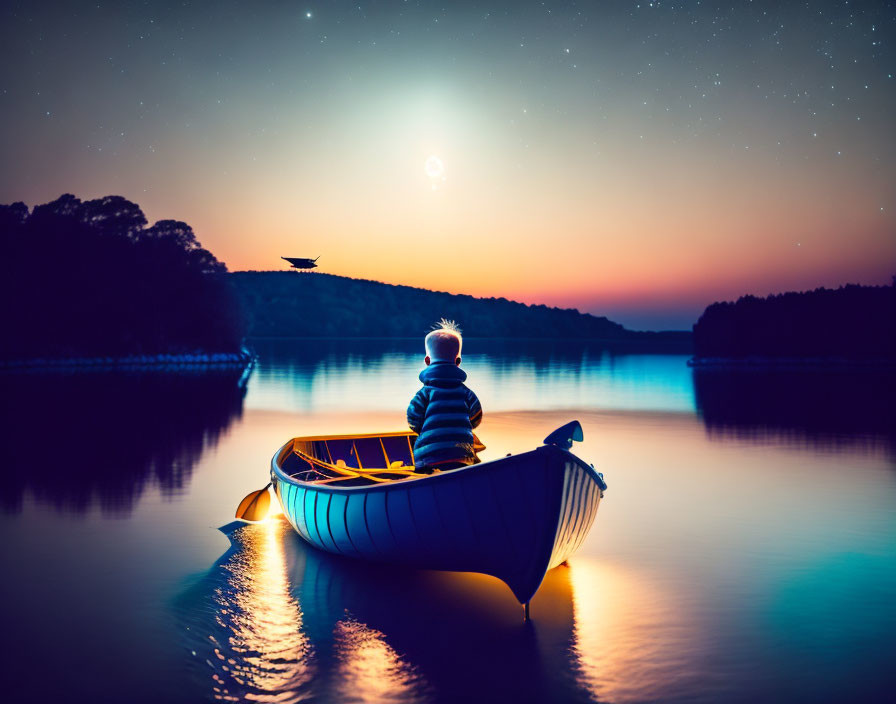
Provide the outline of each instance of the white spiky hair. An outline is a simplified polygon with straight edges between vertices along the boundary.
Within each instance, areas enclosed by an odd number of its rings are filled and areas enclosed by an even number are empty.
[[[462,331],[457,322],[443,317],[436,323],[431,328],[433,331],[444,330],[455,333],[459,336],[462,336]]]
[[[427,356],[433,361],[453,362],[461,355],[462,341],[461,329],[455,321],[442,318],[425,337],[425,348]]]

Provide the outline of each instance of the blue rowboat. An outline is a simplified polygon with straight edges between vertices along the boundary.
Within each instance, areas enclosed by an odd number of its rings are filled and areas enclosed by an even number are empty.
[[[543,446],[521,454],[427,475],[413,469],[413,432],[293,438],[272,457],[271,480],[284,514],[300,536],[313,546],[330,553],[424,569],[484,573],[505,581],[521,604],[528,605],[548,570],[565,562],[581,544],[590,529],[606,485],[601,474],[570,451],[573,440],[583,440],[581,425],[575,420],[549,435]]]

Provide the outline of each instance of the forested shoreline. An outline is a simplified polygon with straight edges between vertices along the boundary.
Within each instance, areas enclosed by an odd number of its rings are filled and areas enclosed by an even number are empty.
[[[848,285],[835,289],[820,288],[806,292],[788,292],[761,298],[746,295],[735,302],[718,302],[708,306],[693,328],[696,362],[763,360],[779,361],[800,360],[866,362],[896,362],[896,286],[871,286]]]
[[[5,363],[33,360],[92,360],[99,364],[123,360],[133,363],[227,363],[245,358],[241,348],[247,324],[227,274],[226,266],[200,245],[188,223],[164,219],[150,226],[140,206],[120,196],[109,196],[84,202],[69,193],[51,202],[30,209],[22,202],[0,206],[0,242],[3,250],[0,304],[4,325],[0,356]]]
[[[68,193],[51,202],[29,209],[23,202],[0,206],[0,244],[3,248],[0,306],[5,327],[0,343],[0,364],[9,365],[37,360],[49,364],[71,361],[84,364],[227,364],[247,359],[242,343],[246,337],[394,338],[422,336],[440,318],[456,319],[467,337],[585,340],[632,351],[695,352],[695,363],[806,360],[863,362],[896,361],[896,286],[849,286],[712,303],[690,331],[634,332],[604,317],[540,305],[529,305],[501,298],[482,298],[326,274],[279,271],[228,272],[226,266],[200,245],[188,223],[163,219],[150,226],[140,206],[118,195],[83,201]]]
[[[245,271],[231,274],[250,321],[249,335],[257,337],[365,337],[397,338],[424,335],[440,317],[456,320],[467,337],[500,338],[572,339],[603,342],[609,345],[637,349],[690,351],[690,332],[635,332],[605,318],[581,313],[577,310],[553,308],[545,305],[529,305],[500,298],[482,298],[318,273],[301,273],[285,271]]]

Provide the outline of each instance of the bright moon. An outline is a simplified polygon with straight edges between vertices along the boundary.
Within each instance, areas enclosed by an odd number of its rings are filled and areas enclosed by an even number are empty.
[[[425,160],[424,169],[427,176],[434,181],[445,181],[445,169],[442,161],[438,156],[432,155]]]

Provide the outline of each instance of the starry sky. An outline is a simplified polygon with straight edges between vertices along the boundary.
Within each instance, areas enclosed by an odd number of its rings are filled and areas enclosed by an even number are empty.
[[[620,2],[542,3],[394,2],[7,2],[0,9],[0,202],[44,203],[68,191],[84,199],[118,193],[140,204],[151,221],[171,217],[191,223],[200,241],[233,270],[286,268],[279,256],[320,256],[321,271],[450,291],[580,308],[640,329],[688,328],[713,300],[848,283],[888,284],[896,270],[896,2]]]

